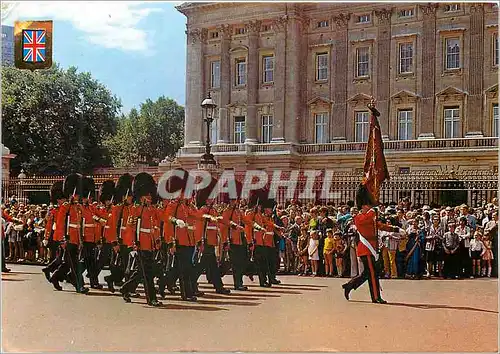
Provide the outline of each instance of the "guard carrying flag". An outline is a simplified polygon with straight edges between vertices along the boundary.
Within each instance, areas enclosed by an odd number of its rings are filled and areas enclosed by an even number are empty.
[[[383,153],[383,145],[380,128],[377,118],[380,114],[374,105],[373,98],[371,102],[368,106],[372,113],[370,121],[370,133],[365,157],[364,170],[365,174],[362,181],[359,186],[356,195],[356,202],[360,213],[354,217],[354,223],[359,233],[360,241],[357,246],[357,255],[362,260],[364,267],[363,273],[353,278],[347,283],[342,285],[346,299],[349,300],[349,295],[350,291],[359,287],[368,279],[372,302],[383,304],[388,303],[381,296],[380,291],[379,276],[376,270],[375,263],[378,258],[378,254],[376,250],[378,243],[378,229],[390,232],[403,232],[397,227],[390,226],[378,221],[377,207],[379,200],[380,186],[384,180],[389,178],[385,157]]]

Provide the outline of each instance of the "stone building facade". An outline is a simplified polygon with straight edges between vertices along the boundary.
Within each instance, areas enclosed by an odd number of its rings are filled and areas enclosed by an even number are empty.
[[[498,8],[495,4],[435,3],[424,4],[342,3],[184,3],[176,8],[187,17],[187,54],[185,144],[177,156],[184,167],[195,167],[201,156],[206,135],[201,104],[209,91],[218,104],[216,119],[211,132],[214,153],[223,168],[245,169],[254,168],[334,168],[340,171],[352,171],[362,167],[369,120],[367,104],[372,96],[376,99],[389,167],[394,172],[443,168],[498,170]]]

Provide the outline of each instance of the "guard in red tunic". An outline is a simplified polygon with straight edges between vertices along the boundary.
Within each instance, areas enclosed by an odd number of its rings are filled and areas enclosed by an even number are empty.
[[[56,233],[56,222],[57,216],[60,210],[60,206],[64,204],[65,200],[63,190],[63,181],[57,181],[51,186],[50,193],[50,200],[53,206],[53,208],[48,212],[45,228],[43,244],[49,248],[51,261],[45,268],[41,269],[49,283],[51,274],[55,271],[61,263],[62,251],[59,244],[64,240],[64,233],[62,232]]]
[[[364,268],[363,272],[359,275],[353,278],[347,283],[343,285],[345,298],[349,301],[349,294],[351,290],[356,289],[364,283],[368,280],[372,302],[383,304],[387,303],[381,296],[380,291],[379,276],[376,270],[375,263],[378,258],[377,248],[378,246],[378,229],[390,232],[401,232],[402,230],[397,227],[387,225],[377,220],[377,211],[372,208],[374,204],[370,195],[366,187],[362,183],[358,189],[356,196],[357,205],[360,213],[354,217],[354,223],[359,233],[360,239],[357,246],[357,255],[361,258]]]
[[[210,274],[210,281],[213,285],[217,293],[222,294],[230,294],[230,289],[225,289],[222,281],[220,269],[216,257],[215,248],[219,246],[218,229],[218,214],[214,206],[214,200],[208,199],[207,204],[200,208],[197,214],[197,218],[195,228],[196,240],[200,240],[200,249],[194,261],[195,273],[193,280],[193,287],[195,290],[195,295],[198,291],[198,279],[205,269],[208,279],[208,274]]]
[[[52,276],[51,281],[54,286],[57,290],[63,290],[58,282],[68,279],[73,285],[78,293],[88,293],[89,289],[84,287],[84,282],[80,272],[77,269],[79,248],[83,246],[82,219],[82,213],[79,201],[82,194],[83,176],[79,174],[71,174],[66,177],[63,187],[64,195],[70,201],[63,204],[57,214],[56,223],[56,229],[54,235],[54,239],[58,239],[60,234],[64,235],[65,242],[61,243],[62,251],[62,262]]]
[[[265,204],[264,209],[263,224],[261,225],[265,228],[264,237],[264,244],[266,252],[266,256],[268,275],[268,283],[277,285],[282,283],[276,278],[276,264],[277,260],[276,253],[276,247],[274,237],[275,237],[275,233],[280,234],[283,228],[279,226],[274,223],[273,215],[273,210],[275,206],[275,202],[271,200],[267,200]]]
[[[221,237],[223,244],[228,243],[229,249],[229,254],[233,276],[234,288],[236,290],[245,291],[249,288],[243,285],[243,276],[247,266],[247,253],[246,244],[247,244],[244,233],[243,221],[242,219],[243,215],[239,208],[239,200],[235,199],[236,200],[231,200],[230,205],[223,211],[221,220],[219,221],[219,225]]]
[[[152,205],[157,194],[156,185],[152,176],[147,173],[139,173],[134,179],[133,193],[136,204],[132,210],[132,218],[135,229],[135,244],[137,248],[137,256],[138,266],[137,270],[133,271],[129,279],[125,282],[120,290],[126,302],[131,302],[130,293],[135,290],[139,282],[143,283],[147,300],[147,304],[151,306],[158,306],[163,305],[157,299],[153,279],[153,252],[155,249],[155,233],[158,223],[156,210]]]
[[[256,265],[259,281],[261,287],[271,287],[271,284],[267,280],[269,273],[267,258],[267,253],[264,242],[265,229],[262,224],[264,220],[260,205],[256,205],[253,209],[248,210],[244,218],[245,230],[246,234],[249,239],[249,248],[253,255],[251,256]]]

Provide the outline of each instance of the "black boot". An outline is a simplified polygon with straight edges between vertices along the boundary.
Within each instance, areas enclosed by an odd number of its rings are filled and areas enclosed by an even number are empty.
[[[228,289],[224,288],[219,288],[221,289],[217,289],[216,292],[216,293],[221,294],[227,295],[231,293],[232,292]]]
[[[44,274],[48,282],[50,282],[50,273],[49,269],[45,268],[43,268],[42,271]]]
[[[349,302],[349,294],[352,289],[347,285],[349,284],[343,284],[342,287],[344,290],[344,295],[347,301],[348,300]]]
[[[50,280],[49,280],[53,285],[56,290],[61,291],[63,290],[58,281],[54,279]]]

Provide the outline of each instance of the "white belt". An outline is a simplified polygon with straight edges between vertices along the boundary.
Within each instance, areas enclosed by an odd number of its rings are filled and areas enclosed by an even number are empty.
[[[270,235],[274,235],[274,232],[265,232],[265,234]]]
[[[110,226],[106,226],[103,228],[108,229],[110,228]]]
[[[126,227],[123,226],[119,229],[123,230],[126,230]]]
[[[95,227],[95,224],[84,224],[84,227]]]
[[[140,227],[140,232],[151,233],[151,229],[141,228]]]
[[[187,226],[187,229],[189,230],[193,230],[196,228],[193,226]]]
[[[81,227],[77,224],[73,224],[69,223],[68,226],[72,228],[78,228]]]
[[[217,226],[207,226],[206,229],[209,230],[217,230]]]

